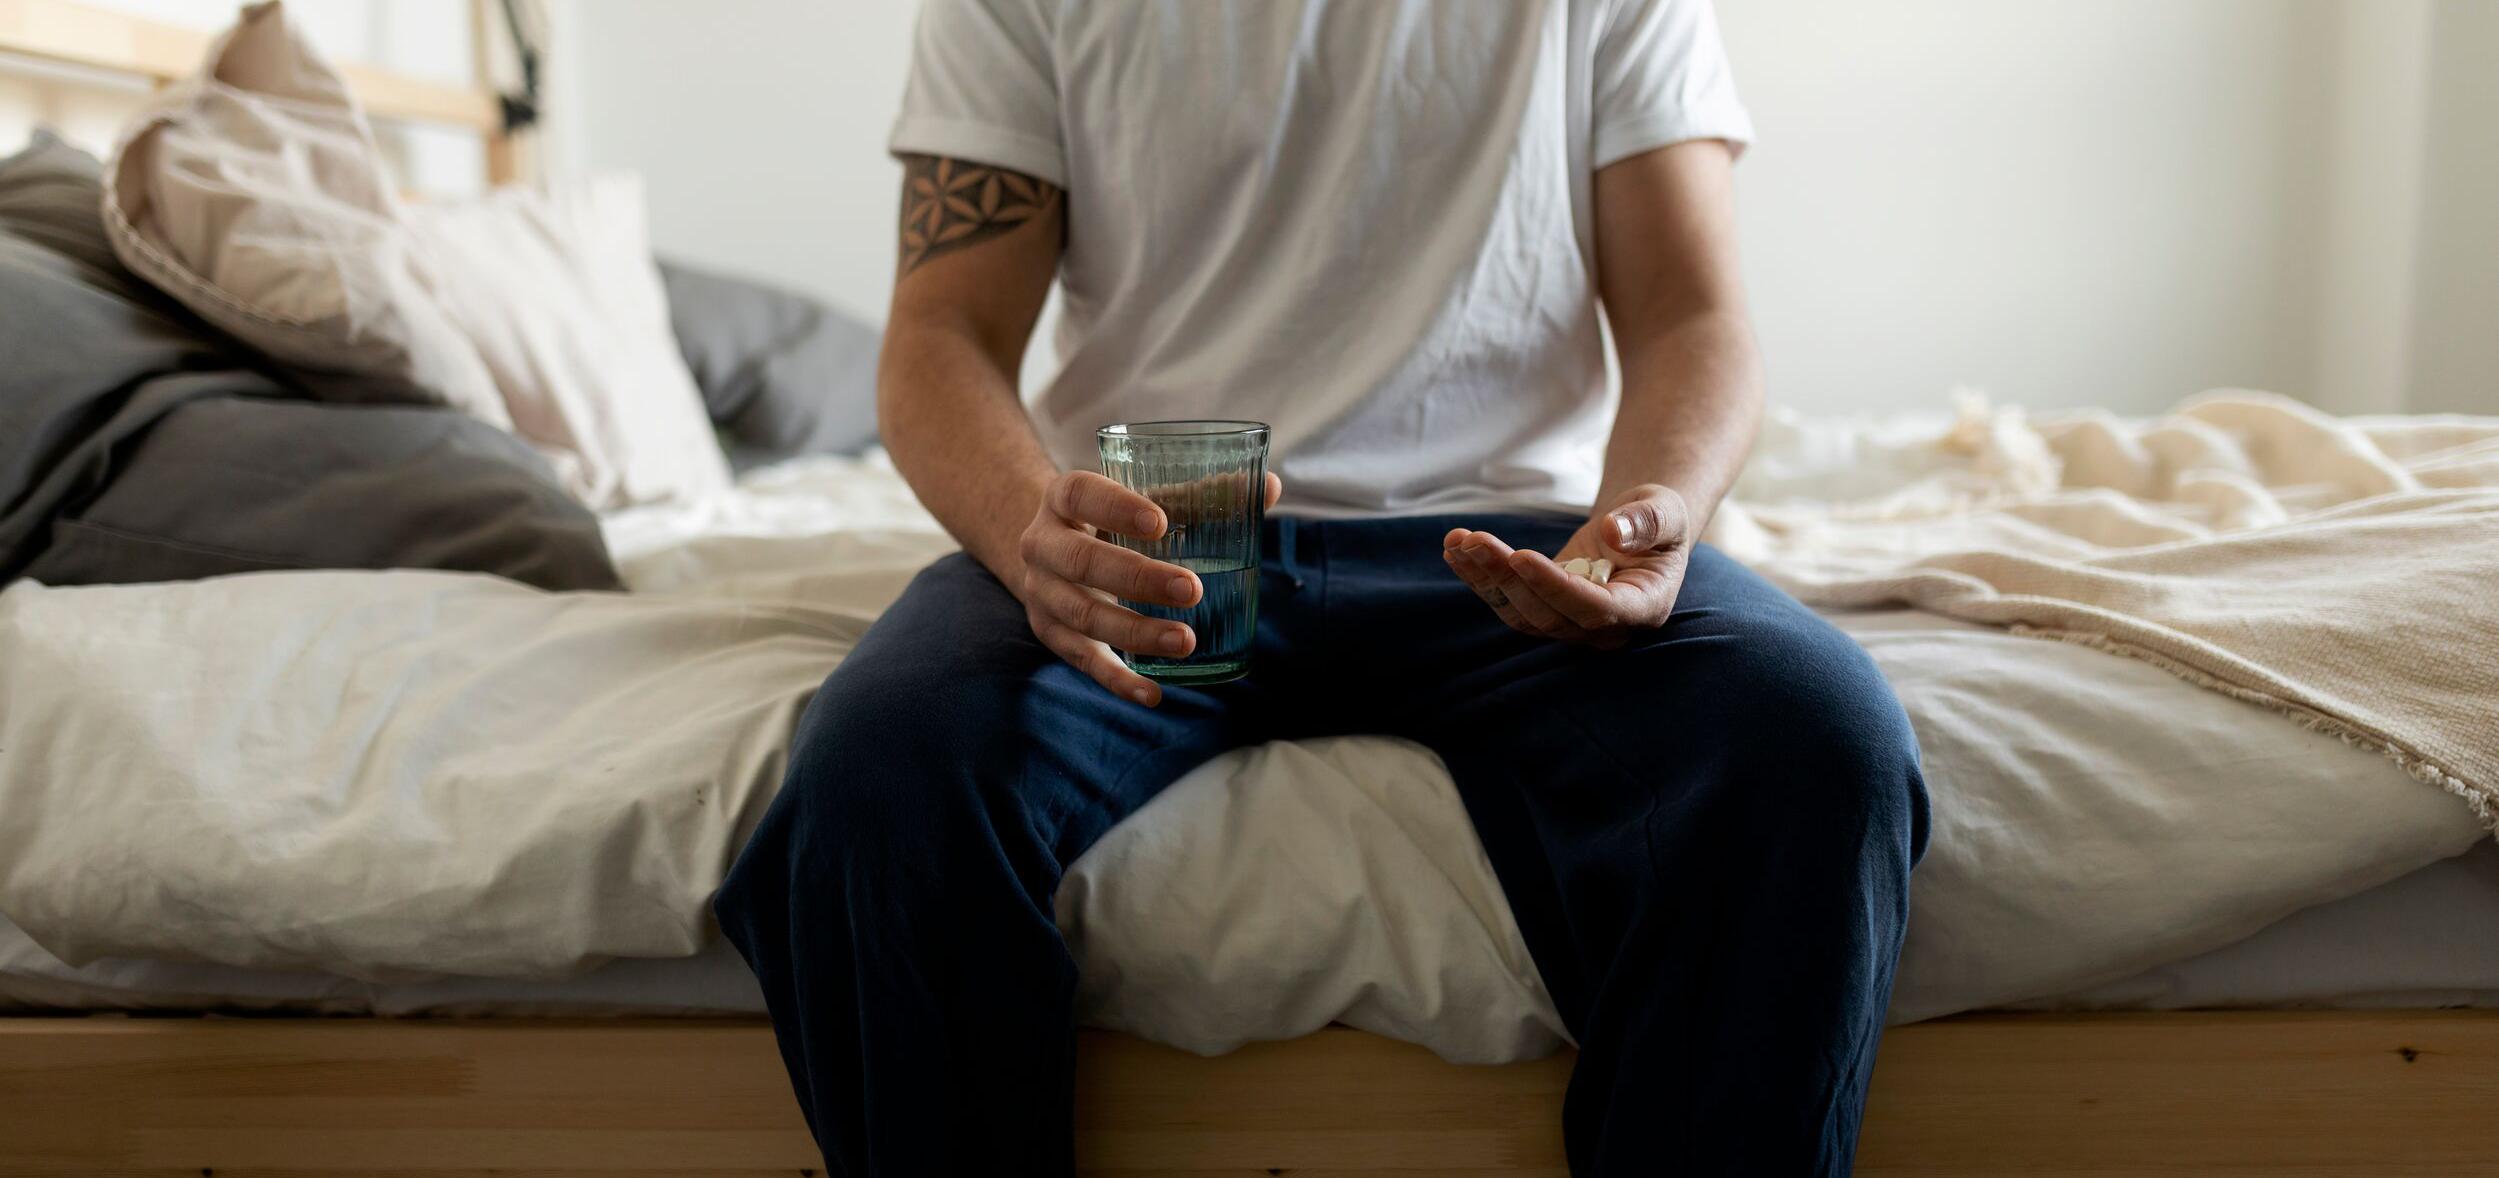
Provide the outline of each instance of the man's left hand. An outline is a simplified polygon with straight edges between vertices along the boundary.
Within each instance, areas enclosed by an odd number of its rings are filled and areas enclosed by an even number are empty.
[[[1672,613],[1689,560],[1695,525],[1685,499],[1670,487],[1648,484],[1631,488],[1585,523],[1554,557],[1515,549],[1489,532],[1454,529],[1444,539],[1444,560],[1506,624],[1526,634],[1607,649],[1622,646],[1639,632],[1664,625]],[[1603,586],[1564,571],[1558,563],[1575,557],[1610,560],[1615,567]]]

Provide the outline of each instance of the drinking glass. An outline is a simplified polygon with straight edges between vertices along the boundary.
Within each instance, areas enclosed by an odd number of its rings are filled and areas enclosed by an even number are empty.
[[[1254,628],[1269,430],[1265,424],[1245,421],[1191,420],[1113,424],[1097,430],[1103,472],[1109,478],[1157,503],[1169,523],[1163,535],[1150,541],[1114,535],[1108,538],[1143,555],[1192,570],[1203,589],[1197,604],[1182,608],[1128,600],[1121,603],[1143,615],[1185,622],[1195,632],[1195,646],[1189,656],[1178,658],[1122,652],[1127,665],[1140,674],[1166,684],[1203,685],[1238,679],[1248,672]]]

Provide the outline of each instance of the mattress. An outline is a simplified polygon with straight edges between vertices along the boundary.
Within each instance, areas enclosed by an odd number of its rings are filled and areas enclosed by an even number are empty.
[[[2235,944],[2072,993],[2005,1005],[2007,1009],[2072,1011],[2262,1008],[2499,1008],[2499,844],[2480,843],[2470,851],[2354,896],[2296,913]],[[0,919],[0,1008],[23,1011],[213,1011],[416,1017],[685,1017],[762,1015],[764,1002],[750,972],[724,941],[690,958],[619,960],[572,979],[537,981],[465,978],[381,985],[318,972],[263,971],[129,958],[69,968]]]
[[[705,925],[701,902],[777,780],[778,750],[810,686],[945,540],[881,463],[815,460],[757,474],[721,500],[611,519],[610,534],[636,595],[552,595],[452,573],[264,574],[181,585],[7,590],[0,612],[0,812],[44,818],[0,826],[0,905],[24,930],[0,938],[0,1002],[23,1006],[544,1014],[751,1012],[752,985]],[[2468,810],[2379,757],[2136,661],[1904,611],[1832,615],[1882,667],[1917,727],[1936,814],[1890,1014],[1896,1022],[2021,1003],[2196,1005],[2472,1000],[2498,985],[2483,942],[2499,895],[2486,854],[2439,867],[2484,837]],[[1566,1038],[1443,769],[1419,746],[1363,737],[1242,749],[1199,768],[1115,830],[1070,870],[1057,910],[1082,969],[1082,1019],[1204,1053],[1342,1023],[1421,1043],[1456,1061],[1502,1061],[1550,1052]],[[2371,920],[2327,923],[2319,951],[2228,949],[2299,913],[2361,903]],[[2325,969],[2366,934],[2380,973]],[[1803,449],[1772,445],[1764,458],[1815,469]],[[566,692],[594,680],[595,708]]]

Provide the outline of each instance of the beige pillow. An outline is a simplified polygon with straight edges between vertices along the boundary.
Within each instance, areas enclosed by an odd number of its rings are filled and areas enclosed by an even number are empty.
[[[399,199],[362,111],[340,78],[272,3],[253,5],[212,49],[202,71],[159,92],[125,132],[106,176],[104,219],[116,251],[132,269],[226,331],[267,353],[324,398],[448,404],[512,430],[548,456],[575,494],[598,509],[698,495],[726,485],[729,475],[695,386],[673,341],[663,289],[649,251],[639,184],[604,179],[573,192],[502,191],[469,205],[412,205]]]

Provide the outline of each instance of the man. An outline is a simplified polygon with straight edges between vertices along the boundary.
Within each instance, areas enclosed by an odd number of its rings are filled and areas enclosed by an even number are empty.
[[[1193,766],[1231,746],[1348,731],[1402,734],[1446,761],[1580,1053],[1563,1116],[1575,1175],[1846,1173],[1927,820],[1915,748],[1902,712],[1862,652],[1795,602],[1697,541],[1755,431],[1762,382],[1734,262],[1729,165],[1749,133],[1706,0],[1162,0],[924,0],[910,85],[891,146],[905,160],[901,255],[880,373],[883,436],[903,474],[966,550],[927,569],[829,679],[798,728],[785,787],[718,899],[721,921],[759,975],[800,1100],[835,1175],[1069,1174],[1075,968],[1053,924],[1051,898],[1063,870],[1107,829]],[[1195,602],[1195,576],[1116,546],[1105,535],[1155,536],[1167,522],[1151,502],[1091,472],[1100,424],[1181,417],[1270,422],[1274,481],[1252,675],[1230,686],[1167,689],[1126,669],[1116,652],[1184,653],[1196,636],[1116,602]],[[1054,273],[1065,289],[1064,367],[1027,412],[1014,378]],[[1610,584],[1569,577],[1555,560],[1608,557]],[[1607,384],[1600,305],[1621,363],[1619,407]]]

